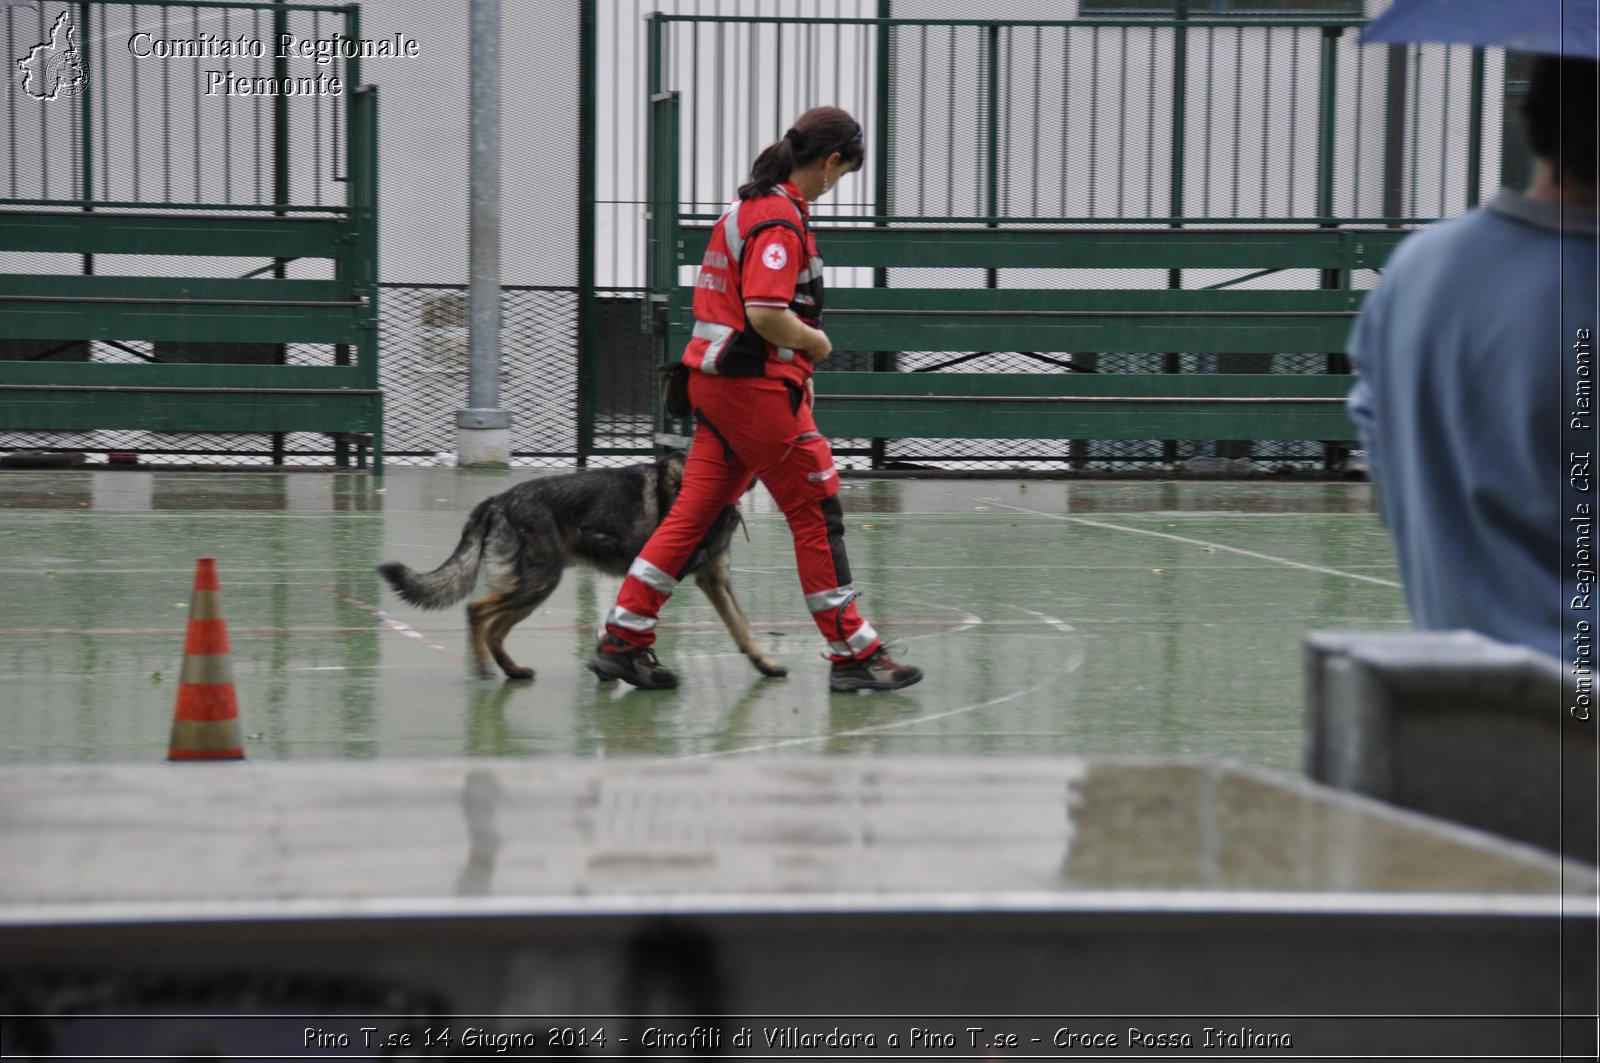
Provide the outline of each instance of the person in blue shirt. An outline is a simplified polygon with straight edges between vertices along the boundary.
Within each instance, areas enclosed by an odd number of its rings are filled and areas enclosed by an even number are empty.
[[[1564,660],[1572,656],[1571,640],[1594,625],[1593,570],[1594,478],[1586,467],[1594,457],[1594,338],[1597,322],[1596,63],[1541,56],[1522,107],[1536,165],[1527,191],[1501,190],[1487,205],[1415,233],[1399,244],[1356,322],[1351,355],[1359,377],[1347,401],[1362,441],[1384,521],[1392,534],[1412,623],[1419,629],[1469,629]]]

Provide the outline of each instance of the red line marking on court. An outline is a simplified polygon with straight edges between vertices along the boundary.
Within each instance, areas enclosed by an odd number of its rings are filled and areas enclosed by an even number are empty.
[[[51,637],[184,637],[187,628],[179,626],[155,628],[24,628],[0,629],[0,638]],[[229,624],[229,637],[261,637],[276,638],[324,634],[349,634],[372,633],[375,629],[369,625],[315,625],[284,627],[248,627]],[[961,624],[960,619],[879,618],[878,625],[886,627],[948,627]],[[522,632],[533,631],[556,632],[592,630],[590,625],[575,623],[522,623],[513,630]],[[677,623],[662,622],[658,629],[691,632],[720,632],[726,630],[719,621]],[[809,620],[776,620],[772,621],[751,621],[752,628],[758,630],[811,630],[813,626]],[[465,630],[464,626],[411,629],[421,634],[459,633]],[[366,611],[363,603],[347,599],[349,603]]]
[[[182,627],[166,628],[46,628],[0,629],[0,638],[85,636],[90,637],[182,637],[187,631]],[[230,637],[287,637],[301,635],[359,633],[369,633],[374,630],[370,625],[356,626],[251,627],[235,626],[230,624],[228,629]]]
[[[946,618],[942,619],[924,618],[899,619],[879,617],[874,620],[874,626],[886,628],[901,627],[958,627],[964,622],[958,618]],[[758,633],[768,630],[788,630],[816,631],[814,622],[809,619],[786,619],[770,621],[749,620],[751,628]],[[675,630],[689,632],[725,632],[726,628],[719,620],[675,623],[661,622],[657,630]],[[566,629],[568,625],[519,625],[519,629]],[[586,625],[576,625],[580,629],[586,629]]]
[[[320,587],[344,602],[376,618],[393,631],[420,642],[432,650],[459,664],[463,663],[460,657],[434,642],[418,630],[394,618],[378,607],[352,595],[335,586],[327,584],[319,584]]]

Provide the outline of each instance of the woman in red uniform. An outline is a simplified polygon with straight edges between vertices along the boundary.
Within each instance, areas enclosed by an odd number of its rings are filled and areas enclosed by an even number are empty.
[[[859,168],[865,156],[861,127],[849,114],[835,107],[818,107],[806,112],[782,138],[757,156],[748,182],[714,228],[696,283],[693,336],[684,353],[696,426],[679,493],[671,509],[631,567],[588,667],[599,676],[650,689],[674,688],[678,678],[660,663],[652,649],[659,612],[716,516],[760,478],[784,513],[791,529],[805,604],[829,645],[831,690],[898,689],[919,681],[922,671],[890,660],[876,632],[858,613],[844,543],[838,477],[831,451],[812,419],[810,381],[814,365],[828,357],[833,347],[820,326],[823,304],[822,265],[809,224],[809,203],[831,190],[842,176]]]

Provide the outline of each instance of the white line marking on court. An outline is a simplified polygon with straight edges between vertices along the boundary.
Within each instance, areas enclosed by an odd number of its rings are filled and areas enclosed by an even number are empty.
[[[1103,529],[1147,536],[1217,550],[1302,570],[1361,581],[1398,589],[1402,585],[1396,581],[1306,563],[1209,541],[1152,530],[1114,524],[1075,516],[1049,513],[995,500],[988,500],[991,505],[1035,516]]]
[[[1330,512],[1308,511],[1284,511],[1204,510],[1181,511],[1167,510],[1131,511],[1125,515],[1132,516],[1159,517],[1165,519],[1216,519],[1220,518],[1257,519],[1308,519],[1343,518],[1369,520],[1378,515],[1373,511],[1336,511]]]
[[[1240,510],[1210,511],[1202,510],[1186,511],[1129,509],[1120,512],[1107,510],[1108,515],[1170,519],[1257,518],[1321,519],[1335,517],[1353,519],[1369,520],[1378,515],[1375,511],[1254,511]],[[890,514],[874,514],[879,531],[890,529],[895,521],[909,521],[919,523],[943,519],[968,521],[984,516],[981,509],[959,510],[898,510]],[[963,501],[978,506],[988,506],[996,503],[996,499],[985,496],[955,496]]]
[[[943,712],[875,725],[817,735],[803,736],[776,742],[727,750],[692,754],[676,759],[681,760],[697,760],[764,752],[825,742],[843,738],[858,737],[919,724],[929,723],[1005,703],[1035,692],[1047,684],[1042,682],[1032,687],[983,702],[948,710]],[[1049,678],[1053,679],[1058,673],[1052,673]]]
[[[319,584],[321,588],[348,604],[378,619],[393,631],[420,642],[432,650],[441,654],[458,664],[462,663],[461,658],[429,639],[418,630],[394,618],[381,609],[354,596],[333,585]]]
[[[915,635],[898,636],[890,641],[908,642],[951,634],[959,634],[981,626],[985,623],[983,619],[957,606],[894,596],[890,601],[899,601],[935,609],[948,609],[958,615],[947,623],[951,626],[947,631],[933,631]],[[878,624],[887,630],[894,630],[897,625],[892,619],[881,619]],[[901,620],[897,624],[902,627],[909,626],[918,622],[909,620]]]
[[[939,721],[1003,704],[1035,693],[1047,687],[1059,677],[1076,671],[1086,658],[1082,645],[1074,640],[1071,651],[1062,659],[1061,666],[1050,672],[1032,686],[981,702],[933,713],[879,724],[794,738],[758,745],[692,754],[672,759],[678,761],[691,761],[766,752],[846,738],[865,736]],[[1078,633],[1073,626],[1056,618],[1017,606],[1012,606],[1068,637],[1074,636]],[[985,624],[981,618],[973,617],[977,624]]]

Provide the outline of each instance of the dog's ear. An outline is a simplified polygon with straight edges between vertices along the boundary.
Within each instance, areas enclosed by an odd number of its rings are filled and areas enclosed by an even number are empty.
[[[668,456],[666,467],[668,479],[672,487],[674,494],[681,488],[686,462],[686,455],[680,452],[675,452]]]

